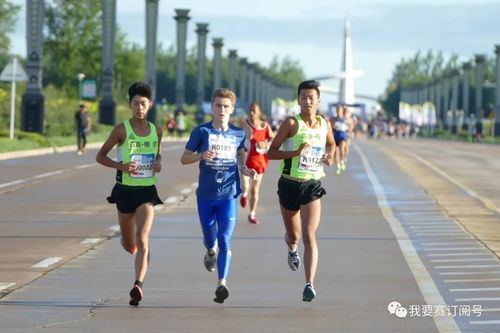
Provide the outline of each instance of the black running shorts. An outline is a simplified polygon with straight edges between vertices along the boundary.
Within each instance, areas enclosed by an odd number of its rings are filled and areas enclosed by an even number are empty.
[[[107,201],[112,204],[115,204],[119,212],[125,214],[134,213],[137,207],[145,203],[151,203],[155,205],[163,203],[159,197],[155,185],[147,186],[129,186],[116,183],[112,190],[111,196],[107,197]]]
[[[320,198],[327,193],[324,188],[322,188],[320,180],[310,180],[301,182],[281,177],[278,183],[278,193],[280,205],[289,210],[295,211],[299,210],[301,205],[304,205]]]

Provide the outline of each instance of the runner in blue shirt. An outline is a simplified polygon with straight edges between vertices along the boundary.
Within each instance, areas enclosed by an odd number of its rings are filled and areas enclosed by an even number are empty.
[[[223,303],[229,294],[226,284],[231,258],[231,240],[237,218],[237,206],[236,201],[241,192],[238,168],[245,176],[256,177],[257,173],[254,169],[248,169],[245,164],[246,157],[244,148],[245,134],[244,130],[229,124],[230,117],[233,112],[236,101],[236,95],[229,89],[222,88],[215,91],[212,96],[212,105],[213,121],[199,126],[193,130],[187,143],[181,159],[181,164],[189,164],[199,162],[199,177],[197,193],[198,212],[203,235],[204,244],[207,249],[204,259],[205,268],[212,273],[217,265],[218,279],[214,302]]]

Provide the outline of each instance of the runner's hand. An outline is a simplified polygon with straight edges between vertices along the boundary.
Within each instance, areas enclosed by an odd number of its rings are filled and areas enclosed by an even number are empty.
[[[159,173],[161,170],[161,163],[157,161],[154,161],[152,165],[153,170],[155,173]]]
[[[135,172],[137,168],[137,163],[135,162],[128,162],[130,163],[122,164],[122,171],[129,173],[129,174]]]
[[[243,169],[242,174],[246,176],[252,177],[252,179],[256,180],[258,175],[255,169],[250,169],[245,167],[245,169]]]
[[[324,154],[321,159],[321,162],[328,166],[331,166],[333,163],[333,156],[332,156],[329,154]]]
[[[309,144],[305,143],[301,144],[301,145],[298,150],[299,151],[299,155],[302,155],[308,152],[311,148]]]
[[[216,154],[214,150],[208,150],[204,152],[203,152],[201,156],[201,159],[206,161],[210,161],[214,158]]]

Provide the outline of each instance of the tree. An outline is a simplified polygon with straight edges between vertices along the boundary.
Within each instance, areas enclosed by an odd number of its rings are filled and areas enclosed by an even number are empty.
[[[76,74],[84,73],[87,78],[100,78],[101,70],[102,39],[101,0],[89,0],[85,1],[75,0],[54,0],[46,4],[47,35],[44,44],[44,86],[50,83],[59,88],[63,88],[70,97],[78,95]]]
[[[10,39],[8,33],[14,31],[15,24],[17,20],[17,15],[20,9],[20,6],[13,5],[13,4],[6,0],[0,0],[0,65],[4,65],[7,59],[7,55],[10,49]]]
[[[460,68],[459,60],[458,56],[454,54],[447,59],[444,58],[442,52],[434,53],[430,50],[425,54],[419,51],[412,57],[408,59],[402,58],[393,71],[392,76],[385,90],[385,95],[378,100],[388,115],[397,116],[398,114],[400,95],[401,89],[406,87],[423,85],[431,82],[439,78],[453,70]]]

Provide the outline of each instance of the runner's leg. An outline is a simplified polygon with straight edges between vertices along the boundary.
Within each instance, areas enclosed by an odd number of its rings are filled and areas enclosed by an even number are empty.
[[[120,227],[121,235],[121,244],[124,249],[129,253],[133,254],[137,251],[135,238],[136,218],[135,213],[131,213],[125,214],[118,212],[119,223]]]
[[[137,223],[136,236],[137,254],[135,260],[136,280],[143,282],[147,272],[149,264],[149,237],[153,222],[154,216],[154,207],[152,203],[145,203],[136,208],[136,225]]]
[[[316,232],[320,222],[321,210],[321,201],[317,199],[301,207],[300,213],[302,221],[304,252],[304,262],[306,282],[309,283],[314,284],[315,277],[318,260],[318,249],[316,237]]]
[[[251,186],[250,207],[250,212],[255,212],[259,199],[259,193],[261,182],[262,182],[263,174],[258,174],[256,179],[253,180]]]
[[[219,201],[219,205],[217,211],[217,223],[218,227],[217,238],[219,247],[219,251],[217,265],[219,281],[219,284],[225,285],[229,271],[231,260],[231,240],[237,220],[237,210],[236,199],[231,199],[227,200],[223,200]]]
[[[300,210],[295,211],[289,210],[280,205],[281,211],[282,216],[286,232],[285,236],[285,240],[290,250],[296,251],[298,243],[300,239],[301,233],[301,221]]]

